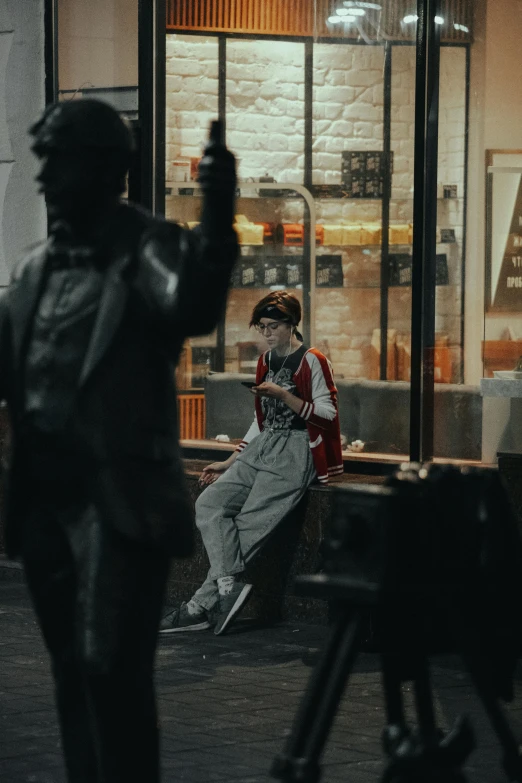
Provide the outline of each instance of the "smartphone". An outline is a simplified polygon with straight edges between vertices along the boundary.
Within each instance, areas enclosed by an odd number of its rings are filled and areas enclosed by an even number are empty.
[[[223,121],[219,120],[213,120],[211,123],[209,133],[209,144],[213,144],[224,145],[224,125]]]
[[[256,387],[257,385],[258,384],[254,382],[245,381],[241,382],[242,385],[250,389]]]

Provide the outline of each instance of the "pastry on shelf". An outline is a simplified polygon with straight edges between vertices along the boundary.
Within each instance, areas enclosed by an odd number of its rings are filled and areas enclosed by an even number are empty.
[[[278,240],[288,246],[302,246],[304,238],[304,229],[303,225],[295,223],[282,223],[278,228]]]
[[[236,215],[235,218],[234,228],[238,236],[239,245],[263,245],[264,229],[262,225],[251,223],[245,215]]]
[[[364,223],[361,227],[361,244],[366,245],[380,245],[382,240],[382,228],[380,223]]]
[[[343,226],[338,224],[323,224],[324,240],[324,245],[343,245]]]
[[[411,224],[393,224],[389,226],[389,243],[393,245],[410,244],[412,235]]]
[[[345,245],[351,245],[351,246],[364,244],[362,237],[362,226],[359,224],[347,224],[342,226],[342,240],[340,244]]]
[[[263,239],[265,243],[271,243],[275,241],[276,228],[277,224],[273,222],[265,222],[255,221],[254,225],[263,227]]]

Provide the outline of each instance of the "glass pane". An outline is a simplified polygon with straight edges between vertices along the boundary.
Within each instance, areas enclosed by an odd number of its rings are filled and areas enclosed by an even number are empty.
[[[488,3],[474,18],[473,42],[470,46],[469,79],[470,104],[469,117],[469,146],[465,272],[465,323],[464,379],[478,399],[474,433],[478,454],[485,463],[496,463],[498,451],[522,453],[518,400],[511,397],[517,386],[513,375],[508,376],[509,383],[494,377],[494,373],[513,372],[522,353],[522,280],[519,273],[522,213],[520,190],[522,163],[522,97],[520,86],[522,19],[516,0],[506,0],[496,5]]]
[[[59,96],[62,100],[80,97],[94,97],[103,99],[130,118],[136,118],[138,109],[138,0],[92,0],[88,3],[78,0],[58,0],[58,86]]]
[[[383,78],[384,48],[360,45],[319,43],[314,46],[313,155],[313,176],[320,244],[317,249],[316,333],[321,336],[321,349],[332,359],[337,379],[379,378],[379,356],[372,348],[375,333],[380,323],[380,288],[382,195],[380,191],[380,173],[377,167],[375,178],[360,172],[355,166],[365,167],[367,160],[380,161],[383,147]],[[337,280],[332,279],[336,263],[343,267]],[[324,272],[331,273],[325,280]]]
[[[416,51],[414,45],[392,46],[391,107],[391,150],[393,154],[393,169],[390,211],[389,253],[390,285],[388,299],[389,346],[388,369],[398,381],[409,382],[411,377],[412,253],[413,223],[415,101],[415,65]],[[409,427],[404,421],[400,435],[402,448],[409,452]],[[405,412],[409,419],[409,409]]]
[[[439,152],[438,161],[437,244],[435,381],[442,383],[463,383],[462,256],[464,239],[466,142],[466,50],[461,47],[443,47],[441,51],[440,66]]]
[[[241,184],[241,195],[237,202],[238,222],[236,226],[240,242],[241,255],[234,276],[228,302],[225,325],[225,371],[254,374],[259,355],[268,348],[265,338],[249,326],[253,309],[257,302],[272,290],[284,289],[296,295],[303,306],[303,288],[308,289],[303,260],[303,226],[306,205],[302,197],[293,190],[293,186],[279,186],[275,198],[273,185]],[[308,334],[309,324],[303,324],[300,329]]]
[[[228,39],[226,49],[227,94],[226,100],[227,142],[238,159],[238,174],[241,181],[263,177],[272,177],[274,181],[285,183],[302,183],[304,171],[304,44],[274,40],[262,41]]]
[[[168,34],[166,45],[166,199],[165,203],[166,217],[190,228],[196,227],[200,217],[201,201],[197,187],[197,164],[206,141],[211,120],[216,119],[218,114],[218,39],[214,36],[200,36],[176,34]],[[216,332],[212,334],[193,338],[186,342],[177,373],[177,387],[184,394],[180,411],[181,433],[183,438],[204,437],[203,418],[200,412],[196,417],[193,410],[195,405],[202,406],[204,380],[210,372],[217,369]]]

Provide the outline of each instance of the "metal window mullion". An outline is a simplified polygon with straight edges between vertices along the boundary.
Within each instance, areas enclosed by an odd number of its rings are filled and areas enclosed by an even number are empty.
[[[440,0],[432,0],[430,11],[430,25],[428,38],[427,81],[426,167],[425,226],[425,270],[423,292],[423,340],[424,346],[422,370],[423,375],[422,434],[421,460],[431,460],[434,455],[434,379],[435,336],[436,268],[437,192],[438,148],[440,56],[440,25],[435,25],[431,20],[436,16],[440,16]]]
[[[315,240],[315,219],[312,225],[310,210],[305,200],[304,205],[303,275],[303,331],[305,342],[310,346],[315,330],[311,321],[315,318],[315,264],[313,271],[311,261],[311,247]],[[304,44],[304,178],[304,185],[311,193],[312,179],[313,111],[313,40],[307,40]]]
[[[414,461],[430,460],[433,455],[434,352],[435,342],[435,274],[436,252],[437,159],[440,32],[434,22],[439,6],[439,0],[417,0],[416,78],[415,97],[414,187],[414,229],[412,257],[412,326],[410,424],[410,458]]]
[[[227,65],[227,39],[225,35],[218,36],[218,118],[223,124],[223,136],[226,141],[226,87]],[[224,372],[226,363],[226,334],[225,330],[226,314],[226,309],[224,309],[217,325],[216,334],[216,353],[214,370],[220,372]]]
[[[384,169],[383,184],[383,195],[381,207],[381,256],[380,279],[380,380],[387,380],[388,344],[387,336],[388,332],[389,305],[388,301],[389,293],[389,224],[391,189],[391,90],[392,68],[392,46],[390,42],[386,42],[384,49],[384,85],[383,108],[383,165]]]

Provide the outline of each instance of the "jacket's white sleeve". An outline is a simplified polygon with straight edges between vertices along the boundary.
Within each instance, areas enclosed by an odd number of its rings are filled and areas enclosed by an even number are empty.
[[[333,400],[333,396],[326,381],[320,361],[313,353],[308,353],[305,357],[309,364],[311,372],[312,401],[303,401],[303,405],[299,413],[302,418],[320,427],[324,427],[328,421],[332,421],[335,417],[336,413],[336,407]],[[330,362],[327,360],[330,373],[333,381],[333,372]]]
[[[241,452],[260,432],[257,420],[257,416],[254,414],[254,419],[248,431],[243,439],[236,448],[236,451]]]

